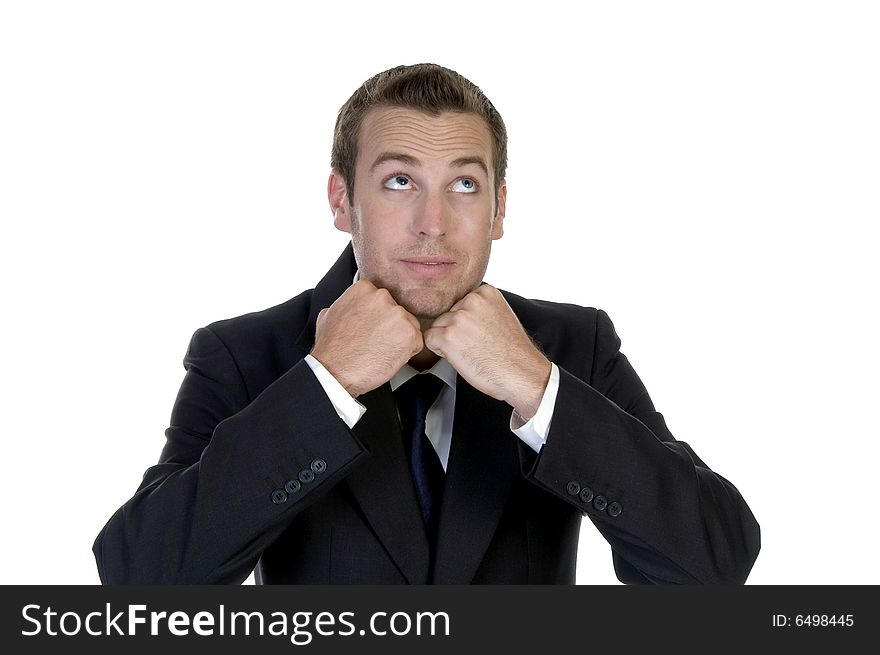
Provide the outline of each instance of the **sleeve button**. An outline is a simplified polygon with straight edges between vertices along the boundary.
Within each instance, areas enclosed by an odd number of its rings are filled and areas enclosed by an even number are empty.
[[[605,510],[607,503],[607,498],[601,495],[597,495],[593,500],[593,506],[596,510],[601,511]]]
[[[622,506],[619,502],[615,501],[609,504],[607,508],[607,513],[612,517],[616,517],[620,515],[622,511]]]
[[[577,481],[571,480],[573,481],[569,481],[566,487],[567,494],[574,496],[578,495],[581,489],[580,485]]]
[[[591,488],[585,486],[581,489],[580,493],[580,497],[581,501],[585,503],[589,503],[593,500],[594,494]]]
[[[282,489],[275,489],[272,493],[271,497],[273,504],[282,504],[288,500],[288,494]]]

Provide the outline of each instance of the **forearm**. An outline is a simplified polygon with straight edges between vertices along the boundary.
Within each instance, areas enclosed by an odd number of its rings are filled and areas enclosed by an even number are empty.
[[[655,433],[668,434],[661,414],[655,411],[640,413],[641,419],[630,414],[596,390],[560,367],[560,390],[548,440],[526,476],[587,514],[611,545],[616,557],[621,557],[650,581],[680,583],[743,583],[757,556],[760,542],[760,528],[742,497],[732,484],[706,467],[686,444],[672,440],[664,443]]]
[[[205,428],[230,406],[194,392],[197,386],[183,387],[175,411],[181,420],[167,430],[168,443],[160,463],[147,471],[143,483],[132,499],[116,512],[98,536],[94,548],[101,578],[104,583],[236,583],[246,579],[261,554],[300,511],[326,492],[364,456],[364,448],[337,415],[307,363],[300,361],[241,410],[219,421],[210,431]],[[206,423],[201,425],[178,406],[188,396]]]

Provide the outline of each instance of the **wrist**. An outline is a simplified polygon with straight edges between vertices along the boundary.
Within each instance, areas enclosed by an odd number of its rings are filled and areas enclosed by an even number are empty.
[[[536,414],[542,400],[550,378],[552,364],[542,354],[540,359],[524,373],[520,383],[510,396],[509,403],[520,417],[526,421],[530,420]]]
[[[343,368],[337,366],[333,360],[317,348],[314,348],[309,354],[321,364],[324,368],[345,390],[352,398],[357,398],[362,392],[348,376]]]

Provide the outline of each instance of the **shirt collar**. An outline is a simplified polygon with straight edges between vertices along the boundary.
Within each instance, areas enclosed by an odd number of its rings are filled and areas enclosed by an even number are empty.
[[[432,367],[422,372],[424,374],[431,373],[439,378],[454,390],[456,389],[457,373],[450,363],[445,358],[441,358]],[[390,384],[393,392],[411,378],[420,373],[408,364],[405,364],[391,379]],[[356,270],[352,283],[353,284],[359,280],[359,270]]]
[[[448,360],[441,358],[430,368],[421,372],[406,364],[391,378],[390,383],[393,392],[399,387],[417,374],[433,374],[439,378],[454,390],[456,387],[457,373]]]

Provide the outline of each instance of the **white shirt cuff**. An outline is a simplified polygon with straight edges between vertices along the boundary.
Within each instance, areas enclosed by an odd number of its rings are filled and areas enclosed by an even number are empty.
[[[314,357],[309,354],[303,358],[313,371],[339,416],[351,430],[366,411],[366,407],[351,396],[329,371]]]
[[[555,363],[551,363],[551,373],[539,406],[534,416],[526,422],[514,409],[511,416],[510,428],[518,437],[536,452],[540,451],[547,438],[558,392],[559,384],[559,371]]]

